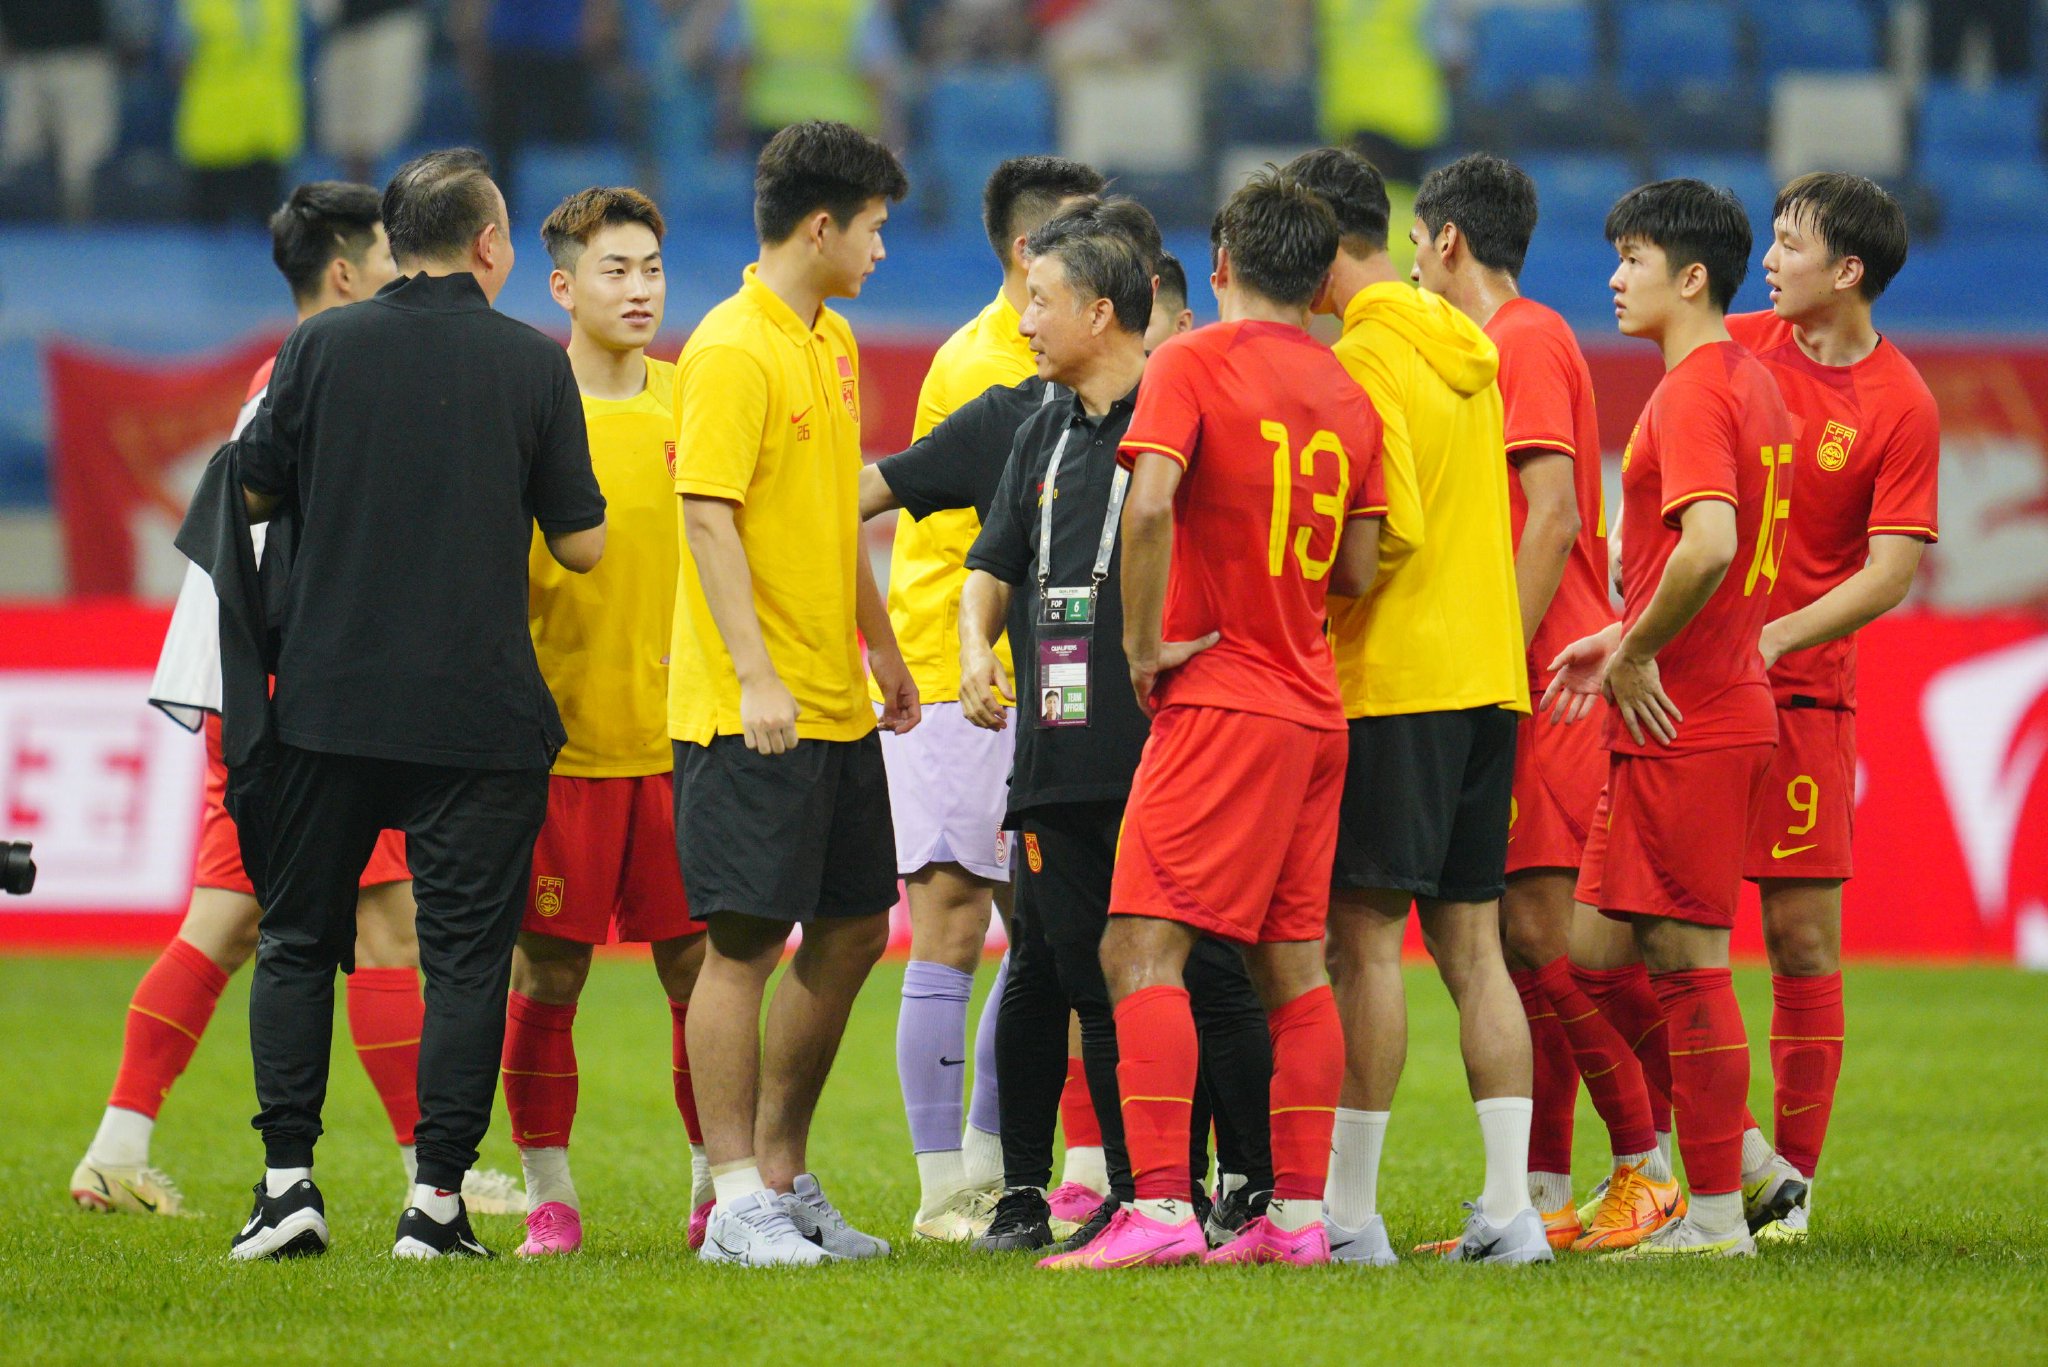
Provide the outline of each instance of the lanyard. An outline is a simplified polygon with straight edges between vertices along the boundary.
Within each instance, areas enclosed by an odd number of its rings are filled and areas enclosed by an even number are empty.
[[[1048,463],[1040,506],[1040,541],[1038,553],[1037,580],[1041,596],[1045,595],[1050,579],[1050,560],[1053,530],[1053,510],[1056,499],[1056,481],[1068,439],[1073,429],[1071,424],[1063,430]],[[1113,476],[1108,504],[1092,569],[1092,584],[1098,585],[1106,578],[1108,566],[1113,554],[1121,506],[1126,496],[1130,475],[1120,464]]]

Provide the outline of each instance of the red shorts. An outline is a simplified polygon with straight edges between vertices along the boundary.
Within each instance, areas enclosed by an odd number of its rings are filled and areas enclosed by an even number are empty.
[[[1575,898],[1612,916],[1649,915],[1726,929],[1735,923],[1750,814],[1763,790],[1775,746],[1761,744],[1666,756],[1611,755],[1609,775],[1586,846]]]
[[[254,890],[242,862],[238,832],[223,803],[228,774],[223,760],[219,717],[209,713],[203,727],[207,758],[203,807],[198,838],[193,885],[254,896]],[[403,832],[385,831],[380,835],[358,884],[363,887],[410,879]]]
[[[522,930],[586,944],[666,941],[705,929],[703,923],[690,918],[678,860],[670,773],[634,777],[590,778],[550,775],[547,817],[535,843],[532,877]]]
[[[1221,938],[1245,944],[1318,940],[1325,932],[1348,742],[1345,729],[1321,730],[1266,715],[1195,706],[1168,706],[1155,717],[1127,807],[1112,881],[1111,914],[1147,916],[1180,922]]]
[[[1855,713],[1845,709],[1779,708],[1779,743],[1763,793],[1752,814],[1744,874],[1751,879],[1778,878],[1846,879],[1853,875],[1851,847],[1856,791]]]
[[[1508,874],[1534,869],[1576,869],[1580,866],[1595,812],[1607,776],[1608,754],[1605,744],[1605,702],[1599,703],[1587,717],[1570,724],[1556,724],[1541,713],[1521,719],[1517,737],[1506,867]]]

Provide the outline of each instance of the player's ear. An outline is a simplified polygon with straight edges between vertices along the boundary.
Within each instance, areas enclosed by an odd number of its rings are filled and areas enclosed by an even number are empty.
[[[569,274],[557,266],[551,272],[549,278],[550,295],[557,304],[565,310],[572,311],[574,306],[573,282]]]
[[[1462,232],[1454,222],[1447,222],[1436,236],[1436,247],[1439,258],[1448,265],[1453,253],[1462,242]]]
[[[351,264],[345,256],[338,255],[329,262],[326,272],[326,277],[329,290],[337,298],[348,299],[353,297],[352,289],[354,273]]]
[[[1865,272],[1864,264],[1860,257],[1845,254],[1836,264],[1834,288],[1838,291],[1851,291],[1859,288]]]
[[[1709,280],[1709,273],[1704,263],[1694,262],[1684,267],[1678,274],[1677,283],[1681,297],[1688,301],[1696,300],[1707,292]]]

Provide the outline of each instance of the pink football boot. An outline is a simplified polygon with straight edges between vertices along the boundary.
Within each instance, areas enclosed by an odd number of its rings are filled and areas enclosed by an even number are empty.
[[[1200,1261],[1208,1249],[1199,1220],[1191,1218],[1174,1225],[1144,1216],[1130,1203],[1118,1209],[1101,1235],[1080,1249],[1046,1258],[1038,1264],[1041,1268],[1103,1270],[1145,1266],[1161,1266]]]
[[[1068,1234],[1086,1224],[1105,1198],[1081,1182],[1066,1182],[1051,1192],[1048,1199],[1050,1221],[1065,1225]]]
[[[576,1209],[562,1202],[545,1202],[526,1216],[527,1238],[516,1250],[517,1256],[528,1257],[570,1253],[580,1250],[582,1238],[580,1215]]]
[[[687,1245],[691,1250],[700,1250],[705,1239],[709,1221],[715,1202],[707,1200],[693,1210],[689,1221],[687,1235]]]
[[[1234,1239],[1206,1255],[1205,1262],[1215,1264],[1285,1263],[1301,1265],[1322,1265],[1331,1261],[1325,1225],[1319,1220],[1297,1231],[1283,1231],[1262,1215],[1249,1221]]]

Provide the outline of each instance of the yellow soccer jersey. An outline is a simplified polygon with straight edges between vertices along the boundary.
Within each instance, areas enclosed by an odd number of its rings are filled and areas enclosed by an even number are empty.
[[[1390,508],[1379,580],[1365,599],[1330,599],[1333,648],[1347,717],[1389,715],[1501,705],[1526,713],[1530,706],[1514,567],[1497,348],[1481,329],[1443,299],[1398,282],[1367,286],[1348,305],[1335,354],[1370,396],[1385,425],[1384,467]]]
[[[667,772],[673,767],[667,729],[668,654],[680,554],[680,531],[670,468],[674,450],[674,365],[647,357],[644,392],[628,400],[582,399],[593,468],[607,504],[606,544],[600,564],[588,574],[574,574],[558,565],[537,531],[530,553],[529,625],[539,663],[569,736],[552,772],[590,778],[641,776]]]
[[[901,652],[925,703],[957,700],[959,693],[958,615],[967,573],[964,560],[982,526],[974,509],[939,512],[919,522],[906,511],[899,514],[890,567],[887,607]],[[1036,372],[1028,342],[1019,333],[1020,316],[1000,292],[992,303],[950,337],[936,353],[921,388],[912,440],[923,437],[954,411],[992,387],[1016,385]],[[1007,673],[1012,669],[1007,637],[997,641],[996,653]]]
[[[798,704],[798,738],[855,741],[876,729],[856,632],[856,557],[864,553],[858,511],[858,478],[861,465],[857,349],[849,323],[830,309],[821,309],[814,326],[807,325],[747,267],[740,291],[711,310],[692,334],[678,363],[674,406],[678,424],[675,493],[716,497],[737,504],[736,525],[751,573],[755,610],[770,659]],[[708,608],[694,560],[684,550],[674,618],[668,711],[670,737],[706,745],[714,736],[741,734],[739,685],[729,653]]]

